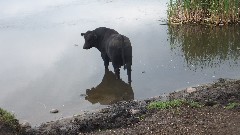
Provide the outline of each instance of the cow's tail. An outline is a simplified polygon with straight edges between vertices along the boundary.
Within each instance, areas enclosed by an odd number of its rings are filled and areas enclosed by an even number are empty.
[[[126,63],[125,58],[124,45],[124,37],[125,36],[121,35],[122,41],[122,58],[124,70],[126,69]]]

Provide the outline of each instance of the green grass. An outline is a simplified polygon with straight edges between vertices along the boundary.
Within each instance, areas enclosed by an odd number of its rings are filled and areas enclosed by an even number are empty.
[[[175,107],[178,107],[182,105],[183,103],[183,101],[181,100],[173,100],[171,101],[166,101],[162,102],[164,101],[159,101],[153,102],[148,105],[148,109],[167,109]]]
[[[239,11],[240,4],[240,0],[180,0],[170,0],[168,6],[168,17],[169,23],[187,23],[191,22],[198,23],[206,23],[219,24],[238,23],[239,21],[240,15],[239,17],[240,9]]]
[[[200,102],[191,101],[186,102],[188,103],[190,107],[195,108],[199,108],[204,106],[199,103]]]
[[[1,108],[0,109],[0,123],[3,123],[1,124],[11,128],[15,131],[18,132],[20,129],[19,121],[16,119],[14,115]]]
[[[149,109],[167,109],[179,107],[183,105],[187,105],[193,108],[198,108],[203,106],[200,103],[192,101],[189,101],[177,99],[178,100],[166,101],[158,101],[150,103],[147,107]]]
[[[233,109],[239,106],[240,104],[238,103],[230,103],[224,108],[229,109]]]

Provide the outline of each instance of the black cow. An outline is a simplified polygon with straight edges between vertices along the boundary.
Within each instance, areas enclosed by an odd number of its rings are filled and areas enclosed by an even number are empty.
[[[115,74],[117,79],[120,79],[120,70],[121,66],[124,66],[124,69],[127,69],[128,81],[130,84],[131,82],[131,75],[132,55],[132,47],[129,39],[125,36],[120,34],[116,31],[112,29],[103,27],[99,27],[101,28],[95,28],[97,29],[90,31],[85,32],[87,33],[81,33],[81,36],[84,36],[85,42],[83,49],[89,49],[93,47],[95,47],[101,52],[101,56],[104,62],[105,68],[107,71],[108,69],[109,62],[112,62],[112,64],[114,68]]]

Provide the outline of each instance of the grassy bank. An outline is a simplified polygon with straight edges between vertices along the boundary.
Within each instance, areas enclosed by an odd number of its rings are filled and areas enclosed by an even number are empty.
[[[13,134],[22,134],[22,130],[18,120],[16,119],[14,115],[1,108],[0,109],[0,134],[10,135]]]
[[[239,23],[240,19],[240,0],[170,0],[168,7],[168,20],[170,24],[174,24],[175,23],[179,24],[186,23],[197,23],[221,25],[232,24]]]

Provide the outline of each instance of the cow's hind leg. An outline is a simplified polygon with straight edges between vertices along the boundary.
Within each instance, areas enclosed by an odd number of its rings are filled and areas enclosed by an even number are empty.
[[[120,70],[119,66],[113,64],[114,70],[116,77],[116,79],[120,79]]]
[[[131,68],[131,64],[126,64],[127,70],[128,79],[128,83],[131,84],[132,80],[131,79],[131,70],[132,72]]]
[[[106,71],[110,70],[108,69],[109,63],[109,59],[105,59],[104,61],[105,71]]]

